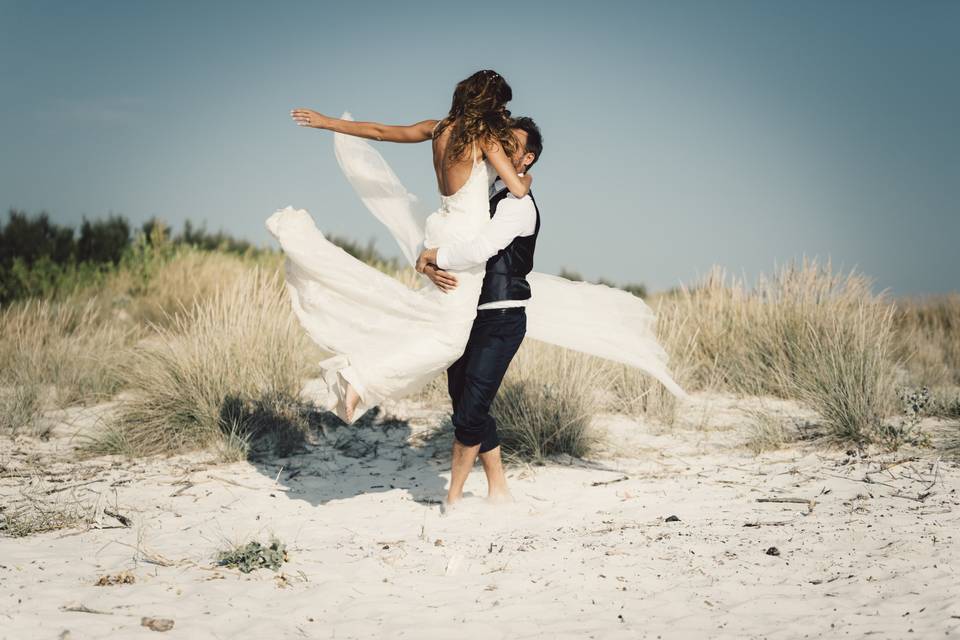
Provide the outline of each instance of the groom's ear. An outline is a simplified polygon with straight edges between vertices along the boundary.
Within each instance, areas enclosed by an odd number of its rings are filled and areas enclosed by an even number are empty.
[[[528,151],[524,155],[522,159],[522,168],[524,172],[535,162],[536,158],[536,154]]]

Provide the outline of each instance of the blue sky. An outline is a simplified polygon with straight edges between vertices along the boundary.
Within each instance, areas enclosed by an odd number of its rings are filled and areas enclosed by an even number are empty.
[[[262,221],[286,204],[309,210],[323,230],[364,240],[373,237],[382,251],[398,254],[388,235],[365,210],[335,165],[331,133],[300,128],[287,115],[296,106],[401,124],[445,115],[454,83],[480,68],[496,68],[514,87],[513,113],[534,116],[545,134],[544,157],[534,170],[534,187],[543,218],[535,269],[553,274],[568,267],[588,277],[645,283],[655,291],[694,280],[715,263],[751,278],[793,258],[815,255],[841,269],[857,268],[897,295],[960,290],[960,82],[960,2],[809,1],[464,3],[300,2],[60,2],[0,0],[0,204],[70,223],[120,212],[136,224],[156,214],[180,229],[185,218],[275,247]],[[377,145],[410,189],[428,201],[435,193],[428,145]]]

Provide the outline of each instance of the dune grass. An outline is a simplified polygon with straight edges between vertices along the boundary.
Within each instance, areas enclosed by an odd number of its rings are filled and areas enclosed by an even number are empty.
[[[685,319],[688,340],[678,340],[693,345],[695,353],[686,359],[687,379],[693,389],[713,388],[754,395],[766,395],[797,400],[819,412],[832,439],[838,442],[866,443],[879,439],[883,433],[883,420],[894,408],[894,307],[885,295],[872,293],[870,279],[853,272],[843,274],[832,272],[830,265],[808,260],[778,268],[771,277],[761,277],[754,288],[716,268],[693,288],[684,287],[669,304],[677,305],[669,317]]]
[[[249,438],[280,434],[293,440],[302,428],[299,389],[310,371],[313,352],[286,299],[280,274],[257,267],[200,303],[169,316],[163,325],[152,324],[154,335],[135,346],[121,371],[123,386],[133,392],[104,429],[85,445],[90,452],[136,455],[166,453],[214,445],[224,447],[234,458]]]
[[[602,409],[602,402],[597,393],[597,383],[609,372],[603,362],[596,358],[532,340],[525,340],[515,356],[491,407],[505,454],[509,457],[538,461],[555,454],[567,454],[577,457],[585,456],[597,442],[598,434],[589,428],[592,418]]]
[[[96,297],[83,300],[72,297],[63,300],[31,299],[16,302],[0,311],[0,383],[0,428],[13,432],[32,428],[36,419],[44,409],[105,400],[114,395],[122,386],[119,371],[123,350],[137,335],[132,328],[111,321]]]
[[[897,308],[895,315],[897,330],[896,350],[916,386],[927,386],[931,388],[944,388],[960,386],[960,292],[946,295],[923,297],[905,300]]]
[[[167,243],[156,229],[149,243],[140,237],[120,267],[91,286],[54,299],[27,299],[1,309],[0,427],[10,432],[32,425],[45,408],[108,399],[126,389],[115,420],[89,443],[89,452],[158,453],[212,445],[224,460],[244,459],[254,443],[272,439],[278,447],[293,446],[304,425],[305,408],[296,393],[321,355],[294,318],[283,289],[283,254],[264,252],[254,257]],[[871,290],[870,279],[856,273],[835,273],[828,264],[805,260],[777,269],[751,286],[716,267],[697,283],[648,298],[658,317],[657,330],[676,380],[689,391],[712,390],[792,399],[818,411],[833,442],[862,444],[879,441],[891,446],[910,438],[909,430],[893,428],[890,417],[898,411],[898,391],[927,384],[934,392],[929,411],[950,418],[960,403],[960,294],[896,302]],[[590,419],[599,412],[610,411],[672,423],[678,410],[674,398],[654,378],[624,366],[527,340],[511,365],[493,409],[504,428],[505,449],[534,460],[557,452],[580,456],[591,447]],[[778,446],[784,433],[774,420],[758,417],[752,426],[758,447]],[[423,402],[448,402],[445,376],[440,376],[417,395]],[[378,267],[411,286],[424,284],[413,270],[379,261]]]
[[[61,285],[56,296],[15,300],[0,311],[0,429],[11,433],[32,429],[43,410],[109,400],[126,385],[120,373],[122,362],[131,353],[128,347],[151,334],[150,324],[161,325],[213,295],[214,291],[242,277],[258,262],[280,265],[280,257],[267,254],[254,261],[226,252],[206,252],[187,246],[168,246],[155,232],[153,245],[141,241],[126,257],[121,267],[105,273],[93,281],[70,288]]]

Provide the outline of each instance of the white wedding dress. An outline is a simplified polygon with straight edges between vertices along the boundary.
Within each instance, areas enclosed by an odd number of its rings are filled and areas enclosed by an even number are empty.
[[[354,421],[385,398],[399,398],[417,392],[462,355],[470,334],[486,265],[454,271],[459,285],[451,292],[443,292],[421,275],[427,286],[413,289],[347,253],[325,237],[307,211],[288,206],[270,215],[265,224],[285,252],[286,286],[295,314],[312,339],[332,356],[321,362],[324,378],[337,403],[331,408],[343,419],[346,384],[350,383],[362,398],[353,413]],[[669,373],[666,354],[655,338],[655,315],[642,300],[625,291],[602,285],[575,281],[533,271],[527,276],[532,296],[527,308],[527,337],[632,365],[659,379],[675,396],[686,396]],[[408,192],[379,153],[363,139],[334,133],[335,153],[341,168],[367,208],[382,222],[396,239],[407,262],[414,265],[421,249],[460,243],[476,236],[489,222],[488,190],[496,176],[487,160],[475,160],[468,180],[454,195],[440,197],[440,208],[426,216],[418,209],[417,198]]]

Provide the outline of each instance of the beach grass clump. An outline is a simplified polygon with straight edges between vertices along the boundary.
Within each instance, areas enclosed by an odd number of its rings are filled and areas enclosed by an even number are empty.
[[[755,286],[749,289],[741,279],[729,278],[722,269],[715,268],[695,288],[682,288],[676,313],[688,320],[686,328],[696,346],[696,365],[688,377],[694,386],[719,388],[754,395],[766,395],[797,400],[819,412],[831,439],[840,442],[864,443],[879,439],[884,432],[881,425],[894,406],[894,307],[884,294],[873,294],[870,280],[856,273],[838,274],[829,266],[805,259],[801,264],[792,263],[776,270],[772,277],[761,277]]]
[[[540,461],[549,456],[559,454],[581,457],[589,453],[598,442],[599,435],[590,428],[591,421],[602,407],[602,402],[595,391],[597,382],[607,372],[604,363],[597,358],[533,340],[523,342],[509,368],[491,408],[505,455],[526,460]]]
[[[192,307],[180,310],[161,325],[151,324],[153,334],[134,347],[121,372],[124,386],[133,393],[123,401],[106,426],[84,446],[90,452],[146,455],[222,445],[225,437],[235,445],[255,436],[276,435],[293,436],[301,430],[302,416],[298,394],[315,352],[294,315],[278,272],[267,273],[258,266]]]
[[[0,427],[12,431],[31,426],[46,407],[60,408],[79,403],[85,404],[108,399],[122,387],[120,368],[124,350],[136,337],[136,330],[122,323],[113,322],[96,297],[82,299],[74,295],[61,300],[31,298],[14,302],[0,312],[0,409],[3,413]]]
[[[898,358],[904,364],[910,383],[916,386],[926,386],[932,389],[946,389],[960,385],[960,293],[942,295],[907,298],[898,302],[895,317],[896,334],[895,347]]]
[[[762,408],[748,408],[744,410],[748,417],[746,439],[744,446],[755,454],[778,450],[797,442],[800,437],[799,431],[789,418],[777,412]]]
[[[45,405],[43,389],[39,381],[32,377],[29,372],[21,369],[12,369],[3,373],[3,385],[0,389],[0,431],[7,435],[14,436],[24,433],[35,435],[38,430],[38,421],[42,414]]]
[[[933,435],[932,440],[933,445],[947,458],[956,461],[960,461],[960,415],[955,415],[956,420],[952,420],[936,429]]]

